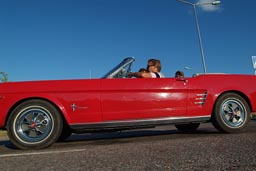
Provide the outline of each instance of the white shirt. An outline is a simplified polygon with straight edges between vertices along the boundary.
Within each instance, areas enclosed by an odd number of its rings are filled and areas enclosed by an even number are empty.
[[[157,73],[153,72],[150,72],[150,73],[152,77],[153,78],[164,78],[165,76],[160,72],[155,72]],[[158,76],[159,76],[160,77],[158,77]]]

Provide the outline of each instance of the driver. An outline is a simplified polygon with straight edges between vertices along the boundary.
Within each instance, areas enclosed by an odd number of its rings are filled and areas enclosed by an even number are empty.
[[[156,59],[150,59],[148,60],[147,71],[149,72],[131,72],[127,75],[130,77],[145,78],[164,78],[164,75],[160,72],[161,70],[161,65],[160,60]]]

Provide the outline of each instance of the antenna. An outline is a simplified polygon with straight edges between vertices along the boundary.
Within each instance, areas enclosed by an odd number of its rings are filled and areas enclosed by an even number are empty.
[[[253,67],[255,71],[255,76],[256,74],[256,56],[252,56],[252,59]]]

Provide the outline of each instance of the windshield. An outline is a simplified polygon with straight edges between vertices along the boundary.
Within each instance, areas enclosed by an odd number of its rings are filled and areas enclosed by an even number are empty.
[[[136,60],[132,57],[127,57],[129,58],[125,58],[121,63],[116,66],[106,74],[101,78],[126,78],[128,74],[131,70],[131,67],[132,63]]]

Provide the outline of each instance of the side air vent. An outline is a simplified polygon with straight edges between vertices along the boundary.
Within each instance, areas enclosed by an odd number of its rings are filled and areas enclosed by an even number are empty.
[[[207,92],[205,92],[201,94],[196,94],[196,96],[194,104],[198,105],[198,104],[202,106],[206,103],[205,102],[207,96]]]

